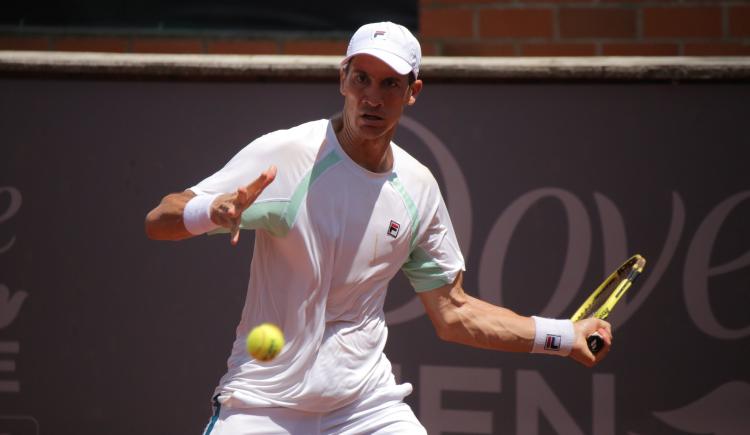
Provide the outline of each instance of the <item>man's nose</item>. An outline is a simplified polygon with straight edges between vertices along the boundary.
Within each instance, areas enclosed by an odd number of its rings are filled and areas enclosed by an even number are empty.
[[[380,91],[375,87],[370,85],[365,91],[363,97],[363,102],[368,105],[372,107],[377,107],[383,104],[383,99]]]

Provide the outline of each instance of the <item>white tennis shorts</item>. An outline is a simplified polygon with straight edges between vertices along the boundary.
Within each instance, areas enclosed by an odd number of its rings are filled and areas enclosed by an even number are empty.
[[[375,399],[364,399],[329,413],[313,413],[278,407],[264,408],[233,408],[221,405],[214,399],[214,413],[205,430],[203,435],[353,435],[357,434],[368,435],[427,435],[425,428],[421,425],[409,406],[400,400],[382,401]]]

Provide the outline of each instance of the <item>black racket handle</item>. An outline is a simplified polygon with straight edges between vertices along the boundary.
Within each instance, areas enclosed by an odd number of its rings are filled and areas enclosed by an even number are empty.
[[[587,338],[587,342],[589,350],[595,355],[602,349],[604,345],[604,340],[598,333],[594,333]]]

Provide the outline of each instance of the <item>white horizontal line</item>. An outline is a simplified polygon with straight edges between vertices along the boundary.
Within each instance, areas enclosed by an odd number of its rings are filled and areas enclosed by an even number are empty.
[[[17,381],[0,381],[0,392],[5,393],[16,393],[20,392],[20,383]]]

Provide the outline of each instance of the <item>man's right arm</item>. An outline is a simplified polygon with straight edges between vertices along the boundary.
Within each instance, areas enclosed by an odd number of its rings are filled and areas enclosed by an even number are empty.
[[[241,186],[234,192],[212,195],[203,195],[196,198],[196,194],[192,190],[170,194],[163,198],[160,204],[147,214],[145,222],[145,232],[150,239],[159,240],[182,240],[217,227],[229,228],[231,234],[230,241],[234,246],[238,243],[239,233],[242,214],[258,197],[263,191],[275,178],[277,171],[276,166],[270,166],[257,178],[246,186]],[[192,205],[188,218],[191,219],[193,232],[188,231],[185,221],[185,210],[192,198],[196,200]],[[196,227],[195,223],[196,209],[203,220],[199,219],[200,224]]]
[[[536,321],[530,317],[521,316],[508,309],[490,304],[465,293],[462,284],[463,272],[459,272],[454,282],[435,289],[418,293],[427,314],[434,326],[438,336],[443,340],[480,348],[517,352],[532,352],[538,331]],[[572,334],[569,338],[569,356],[581,364],[592,367],[604,358],[609,350],[612,342],[611,324],[599,319],[589,318],[574,322]],[[589,349],[585,338],[598,331],[605,340],[605,347],[596,356]]]
[[[169,194],[163,198],[159,205],[148,213],[145,220],[145,231],[148,238],[155,240],[182,240],[195,236],[186,229],[183,219],[183,214],[186,204],[196,195],[192,191],[187,190],[182,192]]]

